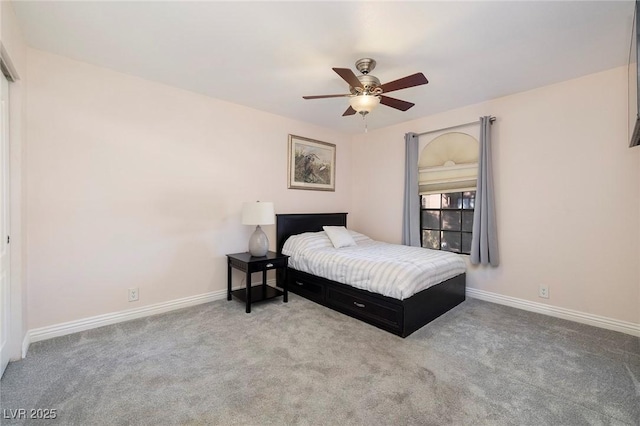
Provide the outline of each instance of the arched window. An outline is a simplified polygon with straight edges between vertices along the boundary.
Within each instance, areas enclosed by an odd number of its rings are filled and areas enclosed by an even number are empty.
[[[450,132],[436,137],[423,148],[419,160],[419,185],[421,200],[421,245],[426,248],[446,250],[466,254],[470,254],[477,179],[479,144],[477,140],[466,133]]]

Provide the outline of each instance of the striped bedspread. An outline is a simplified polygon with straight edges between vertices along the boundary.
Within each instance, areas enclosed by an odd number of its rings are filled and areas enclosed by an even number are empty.
[[[331,280],[400,300],[406,299],[418,292],[465,272],[466,264],[461,255],[449,252],[392,244],[376,241],[353,231],[349,231],[358,245],[349,247],[334,248],[326,233],[322,231],[295,235],[288,238],[283,247],[282,253],[290,256],[289,267]]]

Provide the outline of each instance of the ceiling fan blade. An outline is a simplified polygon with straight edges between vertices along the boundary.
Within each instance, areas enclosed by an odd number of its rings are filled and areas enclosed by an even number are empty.
[[[394,81],[383,84],[379,86],[382,90],[384,94],[385,93],[421,85],[429,83],[427,79],[422,73],[417,73]]]
[[[352,70],[347,68],[332,68],[336,73],[352,87],[357,87],[364,88],[359,80]]]
[[[356,114],[356,111],[350,106],[343,114],[342,116],[348,116]]]
[[[415,105],[415,104],[405,101],[394,98],[382,95],[380,97],[380,103],[387,106],[403,111],[406,111]]]
[[[334,95],[323,95],[307,96],[303,96],[303,99],[316,99],[329,98],[344,97],[353,96],[350,94],[338,94]]]

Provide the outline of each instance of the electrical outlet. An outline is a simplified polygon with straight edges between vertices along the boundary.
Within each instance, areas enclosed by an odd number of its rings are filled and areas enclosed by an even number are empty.
[[[135,288],[129,288],[128,291],[128,301],[131,302],[138,301],[139,299],[139,291],[137,287]]]
[[[549,290],[548,285],[540,285],[539,288],[539,297],[542,298],[549,298]]]

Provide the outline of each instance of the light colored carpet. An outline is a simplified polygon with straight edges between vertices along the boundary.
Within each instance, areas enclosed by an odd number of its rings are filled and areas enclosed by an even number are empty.
[[[225,300],[32,344],[26,359],[9,365],[0,384],[2,409],[56,408],[59,417],[45,424],[102,425],[240,424],[475,425],[531,425],[640,424],[640,343],[638,338],[471,299],[404,340],[291,294],[290,304],[274,301],[254,305],[252,314],[245,314],[243,303]],[[30,423],[3,419],[2,424]]]

